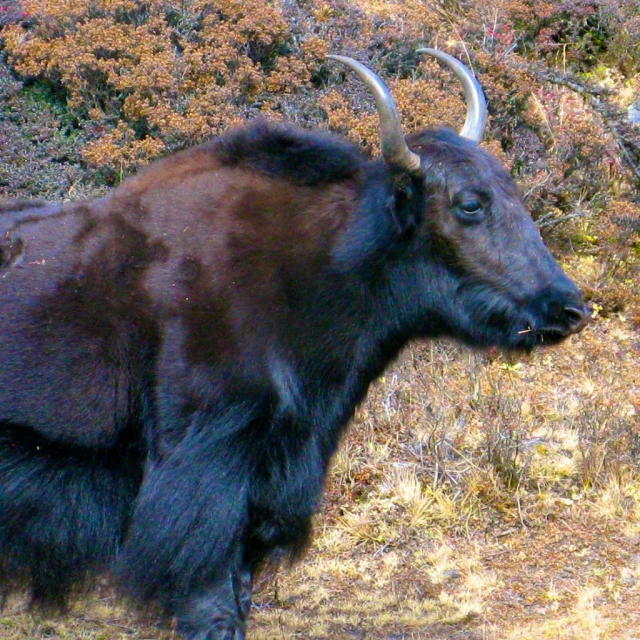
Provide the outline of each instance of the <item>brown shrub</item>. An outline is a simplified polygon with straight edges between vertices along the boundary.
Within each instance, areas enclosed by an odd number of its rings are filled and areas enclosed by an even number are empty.
[[[84,151],[85,160],[91,164],[118,173],[140,164],[168,149],[194,142],[228,127],[265,88],[271,91],[293,91],[308,83],[317,61],[309,57],[323,54],[321,43],[311,37],[300,46],[294,44],[280,10],[275,5],[258,0],[194,0],[177,5],[169,2],[136,2],[129,0],[68,1],[64,0],[23,0],[22,5],[29,18],[27,23],[9,25],[3,31],[4,44],[13,68],[23,76],[42,79],[64,89],[69,109],[86,126],[92,139]],[[297,56],[289,55],[295,48]]]
[[[4,0],[0,6],[11,6],[13,19],[2,30],[3,45],[13,69],[27,79],[46,84],[65,97],[69,112],[87,141],[81,152],[85,162],[106,172],[112,181],[165,151],[202,140],[248,117],[261,114],[337,130],[375,154],[378,146],[377,118],[367,91],[343,69],[324,60],[328,51],[345,53],[370,63],[390,84],[407,130],[443,123],[457,130],[465,114],[458,83],[433,60],[419,58],[414,52],[418,45],[438,46],[458,56],[476,71],[489,101],[490,117],[487,144],[518,177],[532,212],[545,226],[562,227],[566,219],[604,217],[610,199],[625,200],[634,181],[610,126],[589,100],[590,83],[583,90],[551,80],[558,71],[580,82],[600,83],[612,92],[625,86],[625,99],[618,98],[613,110],[627,107],[638,81],[636,62],[640,53],[630,38],[640,30],[640,9],[634,0],[498,0],[490,5],[476,0],[441,0],[426,4],[419,0],[308,0],[302,3],[272,3],[259,0],[190,0],[179,4],[123,0],[23,0],[20,9]]]

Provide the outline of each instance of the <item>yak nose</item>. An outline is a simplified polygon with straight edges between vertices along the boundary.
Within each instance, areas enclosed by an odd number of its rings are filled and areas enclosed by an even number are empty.
[[[550,287],[539,293],[530,309],[539,317],[535,327],[543,334],[561,336],[567,336],[581,331],[589,321],[590,315],[590,310],[577,290],[573,286],[569,288],[560,288]]]
[[[581,300],[579,300],[565,305],[563,310],[566,321],[566,323],[570,333],[578,333],[585,327],[589,320],[591,314],[588,306]]]

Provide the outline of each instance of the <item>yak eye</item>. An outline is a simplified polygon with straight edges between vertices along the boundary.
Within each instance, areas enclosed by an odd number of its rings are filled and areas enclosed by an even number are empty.
[[[472,201],[465,202],[461,204],[461,208],[464,213],[472,215],[479,213],[482,209],[482,204],[477,200],[470,200]]]
[[[464,222],[470,223],[479,221],[482,219],[485,209],[485,203],[477,197],[469,197],[459,200],[455,209],[457,216]]]

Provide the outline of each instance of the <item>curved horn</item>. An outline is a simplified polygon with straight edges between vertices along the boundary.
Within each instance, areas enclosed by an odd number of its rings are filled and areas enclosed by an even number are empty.
[[[487,117],[487,104],[482,90],[478,82],[470,70],[457,59],[450,55],[438,50],[430,48],[417,49],[417,53],[425,53],[437,58],[448,66],[462,83],[467,104],[467,118],[459,135],[479,143],[482,139]]]
[[[364,65],[348,57],[336,55],[329,55],[326,57],[341,62],[353,70],[365,84],[373,95],[379,117],[382,155],[386,164],[414,173],[420,171],[420,157],[411,151],[406,143],[402,130],[398,113],[391,95],[383,81],[374,73]]]

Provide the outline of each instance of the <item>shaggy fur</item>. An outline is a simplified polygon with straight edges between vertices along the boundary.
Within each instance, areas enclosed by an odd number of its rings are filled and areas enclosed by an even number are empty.
[[[125,182],[105,199],[60,205],[13,203],[0,207],[0,577],[8,589],[18,578],[30,582],[34,602],[63,608],[67,594],[86,572],[110,568],[125,591],[143,600],[160,602],[190,640],[236,640],[243,639],[254,573],[270,558],[300,554],[309,538],[311,516],[317,511],[327,468],[344,427],[369,386],[412,337],[452,336],[470,345],[523,349],[560,340],[583,327],[587,312],[579,294],[544,247],[509,175],[480,148],[448,131],[422,131],[407,138],[422,160],[422,174],[405,175],[363,157],[353,146],[333,136],[259,122],[160,161]]]

